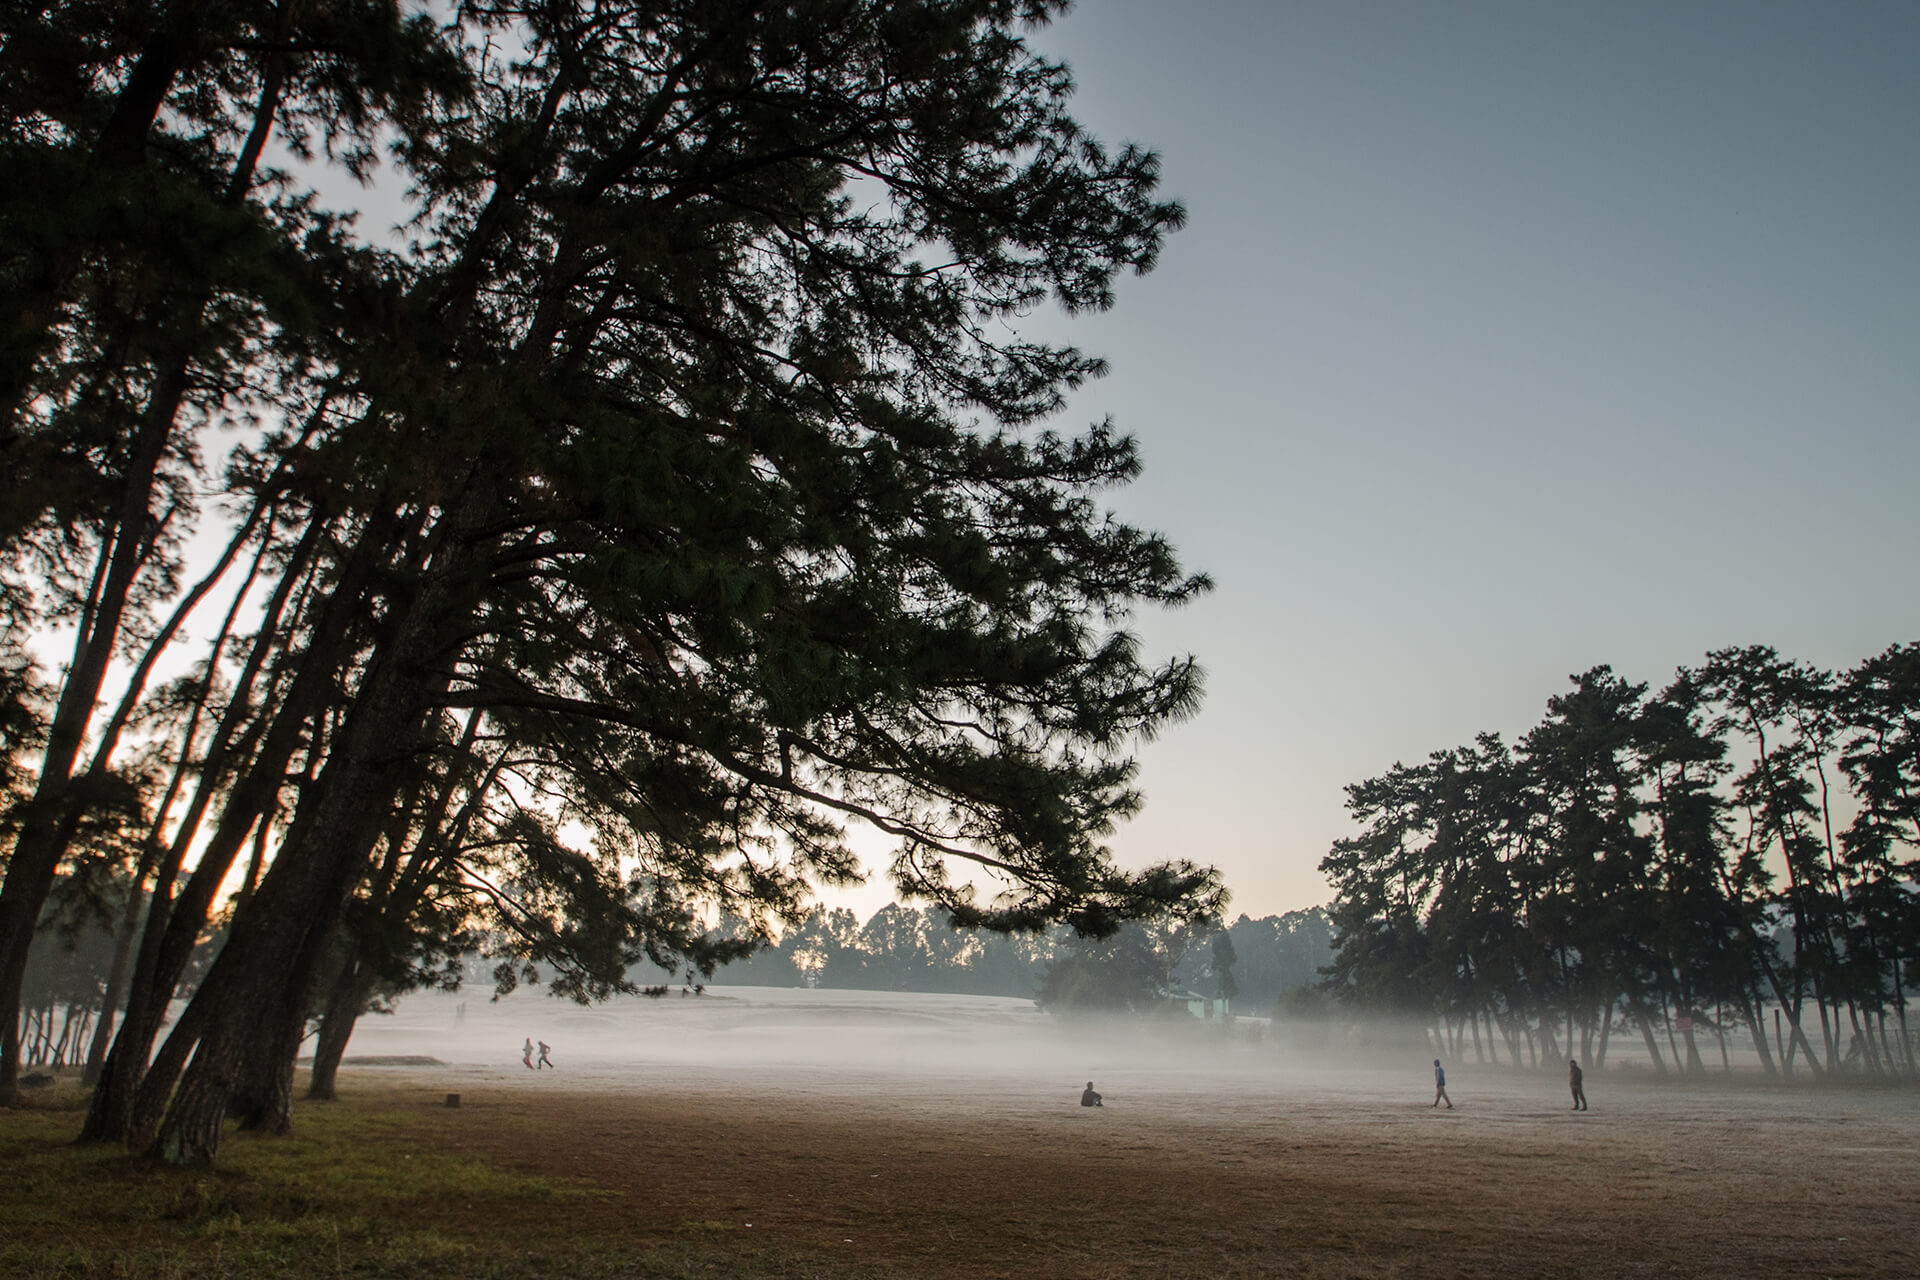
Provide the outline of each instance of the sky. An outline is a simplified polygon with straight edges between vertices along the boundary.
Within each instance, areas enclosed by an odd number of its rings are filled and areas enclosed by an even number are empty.
[[[1715,647],[1764,642],[1791,657],[1840,668],[1920,632],[1920,5],[1901,3],[1253,3],[1088,0],[1035,42],[1075,70],[1075,115],[1099,138],[1150,145],[1190,216],[1149,277],[1124,280],[1111,313],[1030,324],[1109,358],[1113,372],[1078,396],[1061,429],[1108,414],[1141,442],[1146,473],[1112,502],[1128,520],[1161,530],[1218,588],[1197,605],[1136,620],[1150,653],[1196,653],[1210,676],[1205,708],[1142,749],[1146,810],[1110,842],[1126,865],[1181,855],[1220,867],[1240,912],[1261,916],[1327,901],[1317,864],[1347,826],[1342,787],[1487,731],[1524,733],[1571,674],[1599,663],[1656,686]]]
[[[1209,676],[1203,710],[1140,749],[1146,809],[1109,842],[1125,866],[1180,856],[1219,867],[1240,911],[1259,917],[1327,902],[1317,864],[1348,825],[1343,787],[1491,730],[1517,738],[1573,674],[1600,663],[1655,687],[1714,648],[1755,643],[1838,669],[1920,632],[1920,10],[1920,3],[1484,2],[1477,0],[1085,0],[1034,42],[1075,71],[1075,114],[1097,138],[1151,146],[1189,216],[1149,276],[1123,280],[1110,313],[1029,318],[1031,334],[1075,343],[1112,363],[1054,426],[1065,431],[1107,415],[1140,441],[1145,475],[1110,500],[1125,519],[1163,532],[1218,587],[1189,608],[1135,619],[1149,655],[1196,654]],[[880,873],[891,841],[871,833],[873,884],[824,898],[869,914],[893,896]],[[382,195],[341,191],[380,225]]]

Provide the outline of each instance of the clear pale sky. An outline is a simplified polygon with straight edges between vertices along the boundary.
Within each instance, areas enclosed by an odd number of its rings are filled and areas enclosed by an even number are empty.
[[[1205,709],[1143,751],[1147,811],[1113,841],[1123,862],[1183,854],[1222,867],[1239,911],[1261,916],[1326,900],[1316,864],[1345,826],[1342,786],[1488,730],[1524,732],[1571,673],[1601,662],[1656,685],[1713,647],[1768,642],[1789,656],[1842,667],[1920,631],[1920,3],[1231,3],[1088,0],[1039,41],[1076,70],[1078,117],[1103,139],[1141,141],[1163,154],[1165,187],[1191,214],[1150,277],[1125,281],[1113,313],[1041,329],[1107,355],[1113,368],[1061,425],[1109,414],[1142,441],[1147,474],[1115,500],[1127,518],[1162,530],[1219,588],[1196,607],[1139,621],[1153,652],[1196,652],[1211,675]]]
[[[1260,916],[1326,901],[1317,863],[1346,826],[1342,787],[1486,730],[1523,733],[1570,674],[1599,663],[1656,685],[1712,648],[1753,642],[1837,668],[1920,632],[1920,0],[1687,3],[1424,0],[1085,0],[1036,43],[1075,68],[1078,118],[1099,138],[1150,145],[1191,218],[1151,276],[1123,281],[1114,311],[1069,322],[1039,314],[1030,329],[1105,354],[1113,373],[1079,396],[1062,429],[1108,414],[1141,441],[1147,472],[1113,502],[1127,519],[1163,531],[1219,588],[1195,607],[1137,620],[1151,653],[1197,653],[1211,676],[1204,710],[1143,749],[1147,810],[1112,841],[1123,863],[1187,856],[1222,868],[1238,911]],[[829,898],[869,914],[891,896],[878,884]],[[378,193],[347,194],[381,224]]]

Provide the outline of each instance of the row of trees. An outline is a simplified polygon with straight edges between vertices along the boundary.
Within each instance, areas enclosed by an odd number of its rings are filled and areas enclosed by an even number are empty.
[[[1243,914],[1230,925],[1204,920],[1129,923],[1107,939],[1086,939],[1059,925],[1043,933],[1013,936],[951,929],[941,911],[889,903],[862,924],[849,909],[817,910],[777,943],[726,966],[721,980],[740,984],[941,992],[1039,998],[1055,1007],[1144,1009],[1163,1002],[1169,990],[1184,989],[1233,1001],[1236,1008],[1264,1012],[1278,1004],[1285,993],[1319,982],[1319,969],[1331,959],[1331,925],[1319,908],[1254,919]]]
[[[1902,644],[1842,672],[1827,672],[1759,647],[1717,651],[1655,693],[1598,666],[1548,702],[1546,717],[1511,746],[1494,733],[1348,787],[1348,805],[1361,833],[1337,842],[1321,866],[1334,888],[1335,955],[1328,986],[1348,1004],[1423,1018],[1452,1048],[1504,1046],[1513,1061],[1558,1059],[1563,1049],[1602,1061],[1614,1026],[1632,1027],[1656,1070],[1702,1068],[1694,1030],[1738,1031],[1768,1071],[1915,1073],[1905,1008],[1920,950],[1920,644]],[[1783,1028],[1769,1038],[1770,1010]]]
[[[803,918],[812,887],[858,874],[842,823],[866,821],[898,838],[891,878],[968,928],[1107,934],[1138,916],[1216,914],[1224,895],[1212,870],[1181,861],[1128,872],[1099,841],[1138,805],[1130,743],[1196,706],[1201,678],[1192,659],[1148,662],[1123,626],[1140,604],[1176,605],[1205,589],[1160,538],[1110,519],[1099,495],[1137,472],[1134,444],[1103,423],[1072,437],[1037,428],[1102,362],[1015,332],[1033,308],[1104,309],[1120,272],[1147,270],[1182,211],[1156,196],[1156,158],[1089,138],[1067,111],[1071,77],[1026,43],[1060,0],[477,0],[410,13],[392,0],[142,0],[9,7],[0,70],[0,647],[0,1101],[16,1089],[30,944],[58,885],[101,885],[116,937],[98,1028],[119,1008],[84,1132],[186,1163],[211,1160],[229,1114],[268,1132],[288,1126],[294,1051],[319,1010],[323,1059],[376,989],[428,975],[489,933],[583,998],[619,988],[636,960],[709,969]],[[369,180],[403,207],[396,237],[368,236],[315,192],[326,174]],[[162,1042],[169,1003],[230,890],[224,944]],[[704,928],[720,911],[748,922],[744,937]]]
[[[1150,1011],[1167,1006],[1169,993],[1183,990],[1229,1001],[1233,1009],[1252,1012],[1292,1011],[1331,957],[1329,920],[1319,908],[1254,919],[1243,914],[1229,926],[1197,920],[1173,928],[1130,922],[1109,939],[1084,939],[1062,924],[1031,935],[953,929],[941,910],[893,903],[861,923],[851,910],[815,908],[795,929],[711,975],[730,985],[796,986],[1035,997],[1056,1011]],[[28,1064],[73,1065],[85,1062],[93,1028],[114,1012],[107,1006],[115,920],[76,895],[49,912],[30,959],[24,993],[27,1024],[25,1051]],[[493,986],[525,979],[525,964],[516,956],[505,963],[470,954],[448,964],[355,983],[360,998],[354,1016],[424,985],[451,989],[493,969]],[[315,1077],[331,1082],[353,1021],[310,1010],[325,1036],[315,1052]],[[693,978],[641,964],[629,975],[636,984]],[[217,947],[202,945],[182,984],[189,991]],[[722,935],[751,936],[739,921],[721,924]]]

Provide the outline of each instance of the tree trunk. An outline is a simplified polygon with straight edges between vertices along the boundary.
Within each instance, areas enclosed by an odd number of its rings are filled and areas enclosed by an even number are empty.
[[[434,531],[438,547],[416,597],[392,602],[390,641],[377,650],[308,802],[302,802],[276,858],[242,912],[237,912],[229,939],[192,1004],[208,1009],[198,1048],[154,1142],[151,1154],[172,1164],[209,1164],[218,1148],[222,1123],[240,1076],[258,1015],[292,992],[304,1001],[318,949],[367,867],[405,762],[419,740],[430,708],[445,691],[443,627],[470,619],[482,583],[473,572],[477,545],[462,534],[490,519],[492,491],[474,484]],[[293,1023],[288,1065],[298,1044],[299,1020],[282,1018],[280,1053]],[[244,1100],[258,1110],[259,1097]]]
[[[289,983],[271,1008],[255,1019],[228,1101],[228,1115],[239,1122],[239,1128],[279,1137],[291,1131],[293,1082],[298,1052],[304,1039],[308,993],[305,983]]]
[[[245,911],[236,917],[230,938],[188,1008],[203,1013],[196,1047],[149,1152],[170,1164],[208,1165],[217,1151],[225,1118],[237,1104],[245,1121],[260,1125],[276,1101],[270,1067],[282,1050],[297,1053],[299,1022],[289,1009],[305,992],[298,978],[307,922],[326,912],[326,901],[337,882],[350,881],[363,864],[370,837],[367,818],[353,813],[344,793],[364,801],[379,795],[375,788],[339,786],[323,805],[326,812],[294,847],[284,848]],[[150,1093],[158,1083],[157,1063],[142,1093]]]
[[[239,1070],[243,1045],[231,1039],[219,1040],[202,1039],[166,1114],[166,1121],[149,1150],[149,1154],[174,1165],[208,1165],[217,1149],[227,1113],[228,1087]]]
[[[142,1148],[149,1144],[172,1095],[173,1086],[198,1046],[200,1029],[207,1021],[206,1007],[189,1003],[149,1065],[142,1062],[140,1071],[133,1073],[129,1094],[119,1108],[123,1116],[123,1128],[110,1135],[131,1148]],[[109,1056],[109,1070],[102,1083],[115,1079],[112,1060],[121,1051],[119,1038]],[[124,1021],[122,1036],[127,1035]]]
[[[1829,1068],[1823,1066],[1801,1024],[1798,1008],[1789,1012],[1787,1020],[1789,1031],[1789,1058],[1793,1047],[1797,1044],[1804,1055],[1808,1066],[1817,1077],[1825,1075]]]
[[[130,446],[111,534],[100,552],[107,569],[97,601],[77,635],[75,653],[50,730],[36,797],[37,820],[31,816],[14,848],[0,892],[0,1106],[17,1095],[18,1047],[14,1034],[27,944],[78,814],[65,799],[77,752],[92,717],[136,579],[153,553],[151,497],[156,476],[189,391],[192,358],[183,344],[159,370]],[[132,66],[94,148],[94,161],[108,170],[107,182],[137,165],[172,81],[193,57],[202,5],[169,4],[166,16]],[[52,272],[27,289],[27,305],[0,318],[19,325],[0,346],[0,420],[10,420],[72,271],[78,258],[64,265],[42,264]],[[224,193],[228,204],[239,204],[250,187],[266,132],[271,130],[284,80],[284,59],[275,58],[264,79],[252,132]],[[181,309],[183,338],[202,325],[205,297]]]
[[[1830,1020],[1827,1003],[1820,986],[1816,981],[1815,1002],[1819,1015],[1824,1047],[1826,1052],[1826,1063],[1829,1070],[1837,1070],[1839,1063],[1837,1044],[1837,1031]]]
[[[316,1044],[308,1098],[319,1100],[333,1100],[336,1096],[335,1084],[338,1067],[361,1012],[372,989],[371,971],[355,956],[349,958],[334,986],[321,1022]]]
[[[265,661],[274,628],[299,577],[304,576],[325,520],[316,512],[265,610],[263,627],[210,747],[198,789],[156,881],[125,1016],[90,1106],[80,1140],[144,1143],[186,1058],[164,1050],[149,1068],[152,1044],[220,886],[261,812],[275,798],[308,718],[326,696],[344,637],[365,611],[360,593],[393,523],[375,520],[356,547],[325,605],[285,698],[268,727],[257,721],[242,743],[235,740],[250,690]],[[244,779],[229,792],[218,824],[176,904],[169,893],[188,846],[231,760],[255,753],[254,741],[260,744]],[[165,1066],[162,1078],[149,1089],[144,1076]]]
[[[21,1031],[22,1055],[27,1066],[38,1066],[40,1061],[40,1047],[43,1038],[41,1028],[41,1010],[36,1006],[30,1006],[24,1010],[22,1017],[23,1026]]]
[[[134,936],[137,931],[144,893],[137,883],[129,898],[115,941],[115,947],[100,1015],[94,1029],[82,1077],[82,1086],[92,1088],[100,1079],[113,1031],[117,1012],[127,999]]]
[[[1664,1077],[1667,1073],[1667,1066],[1659,1050],[1651,1025],[1649,1016],[1644,1006],[1636,996],[1626,998],[1627,1011],[1640,1028],[1645,1046],[1657,1075]]]
[[[1904,971],[1897,956],[1893,960],[1894,992],[1895,1006],[1903,1057],[1907,1073],[1911,1076],[1916,1073],[1916,1061],[1907,1025],[1906,1010],[1907,999],[1904,988]]]
[[[1870,1028],[1863,1034],[1858,1007],[1854,1000],[1849,998],[1847,1002],[1848,1024],[1851,1029],[1848,1053],[1849,1059],[1857,1051],[1866,1070],[1873,1075],[1881,1074],[1878,1049],[1872,1037]],[[1838,1022],[1836,1007],[1836,1027]]]
[[[1820,1065],[1814,1056],[1799,1023],[1799,1005],[1797,1000],[1790,1002],[1785,989],[1762,943],[1749,924],[1748,930],[1750,945],[1754,946],[1754,954],[1780,1008],[1789,1011],[1788,1020],[1793,1028],[1793,1035],[1781,1051],[1782,1073],[1791,1078],[1795,1045],[1805,1047],[1810,1066],[1818,1076],[1821,1072]]]
[[[1703,1060],[1697,1048],[1694,1029],[1690,1026],[1681,1034],[1685,1047],[1685,1073],[1690,1075],[1705,1074],[1705,1068]]]
[[[359,876],[354,876],[335,899],[328,914],[315,918],[310,924],[295,962],[273,1005],[256,1023],[254,1036],[230,1099],[229,1114],[240,1121],[241,1128],[279,1136],[291,1131],[293,1082],[299,1050],[305,1038],[308,1011],[312,1008],[327,957],[339,934],[338,923]]]
[[[1743,1000],[1740,1007],[1743,1017],[1747,1024],[1757,1053],[1768,1076],[1773,1077],[1779,1073],[1766,1033],[1764,1025],[1759,1015],[1761,1011],[1754,1002]]]
[[[144,561],[147,485],[141,484],[137,509],[131,499],[124,506],[119,534],[102,553],[110,564],[91,629],[82,628],[49,733],[33,798],[8,860],[4,882],[0,882],[0,1105],[10,1105],[17,1096],[20,1049],[18,1034],[21,993],[29,952],[42,907],[53,885],[73,804],[69,797],[73,766],[95,706],[135,576]],[[148,483],[161,455],[161,441],[146,440],[132,465],[146,467]]]
[[[83,1013],[83,1007],[68,1003],[59,1035],[51,1056],[52,1065],[57,1068],[65,1066],[70,1042],[76,1025],[76,1021]]]

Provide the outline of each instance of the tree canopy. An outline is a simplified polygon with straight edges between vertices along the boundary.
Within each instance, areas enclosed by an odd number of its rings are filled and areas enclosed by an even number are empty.
[[[1194,659],[1147,660],[1125,624],[1139,605],[1178,605],[1206,588],[1160,537],[1114,520],[1099,495],[1137,473],[1134,443],[1105,422],[1070,435],[1043,426],[1101,360],[1021,335],[1034,308],[1105,309],[1122,272],[1148,270],[1182,210],[1159,196],[1153,153],[1091,138],[1067,111],[1072,78],[1027,41],[1066,7],[1051,0],[582,0],[461,4],[445,20],[382,0],[150,0],[128,5],[43,4],[9,17],[0,93],[0,426],[6,460],[0,591],[9,631],[72,643],[57,680],[36,648],[4,654],[8,859],[0,900],[1,1090],[17,1073],[20,978],[37,917],[109,793],[128,806],[126,1012],[94,1097],[88,1136],[144,1143],[171,1160],[210,1160],[225,1115],[284,1128],[294,1048],[321,991],[432,954],[477,919],[565,966],[582,997],[618,988],[639,956],[710,966],[752,944],[702,925],[721,909],[758,931],[803,917],[810,885],[856,875],[847,821],[889,832],[897,887],[967,926],[1109,934],[1130,918],[1217,912],[1224,895],[1212,870],[1183,860],[1124,870],[1101,840],[1139,805],[1131,744],[1198,705]],[[327,209],[314,184],[326,169],[377,180],[405,206],[392,242]],[[241,884],[226,943],[149,1066],[166,1004],[227,883]],[[225,527],[215,564],[186,549]],[[107,699],[116,655],[134,674]]]
[[[1718,650],[1655,693],[1597,666],[1549,701],[1545,718],[1512,746],[1493,733],[1348,787],[1348,806],[1361,832],[1336,843],[1322,865],[1336,892],[1330,989],[1357,1006],[1408,1013],[1431,1024],[1443,1044],[1505,1045],[1514,1063],[1549,1060],[1578,1037],[1584,1058],[1603,1057],[1615,1022],[1635,1028],[1655,1069],[1702,1067],[1694,1032],[1744,1029],[1766,1070],[1915,1072],[1905,1008],[1920,944],[1920,645],[1904,643],[1837,674],[1785,659],[1765,646]],[[1781,1012],[1787,1030],[1770,1045],[1764,1012]]]

